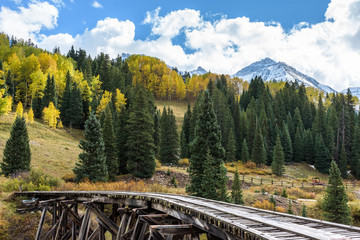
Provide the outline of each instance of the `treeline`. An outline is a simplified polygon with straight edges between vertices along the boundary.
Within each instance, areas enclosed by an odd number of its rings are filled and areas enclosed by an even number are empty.
[[[227,86],[225,81],[210,82],[208,87],[213,103],[218,125],[221,131],[221,143],[226,152],[226,161],[242,160],[244,162],[251,160],[259,166],[263,164],[271,165],[274,159],[283,159],[285,163],[298,162],[306,162],[314,165],[317,170],[323,173],[328,173],[331,161],[335,160],[339,166],[343,177],[347,179],[347,171],[351,170],[352,175],[359,177],[360,173],[359,153],[360,147],[360,118],[355,108],[354,100],[350,91],[346,94],[319,95],[317,104],[308,100],[305,86],[294,83],[285,83],[284,87],[272,95],[261,79],[257,77],[250,82],[249,89],[244,91],[238,101],[234,93]],[[198,117],[198,103],[202,97],[198,97],[192,112],[189,108],[184,117],[184,123],[181,135],[181,156],[191,158],[189,148],[194,138],[194,131]],[[328,107],[323,106],[325,101],[330,103]]]

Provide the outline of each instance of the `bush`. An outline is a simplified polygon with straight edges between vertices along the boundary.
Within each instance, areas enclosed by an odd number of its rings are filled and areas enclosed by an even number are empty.
[[[64,175],[61,179],[65,181],[66,182],[75,182],[76,180],[76,175],[72,172],[70,173],[68,173]]]
[[[256,164],[254,162],[250,161],[247,162],[247,164],[246,162],[244,166],[247,168],[252,169],[256,169]]]
[[[45,174],[41,171],[32,169],[31,171],[26,173],[22,173],[18,178],[8,179],[4,181],[0,185],[0,190],[6,192],[20,191],[20,186],[23,191],[50,191],[52,187],[58,187],[60,184],[60,180],[56,178],[49,175]]]
[[[189,159],[187,158],[182,158],[184,159],[180,159],[178,163],[179,165],[184,166],[189,166]]]
[[[274,204],[269,202],[270,201],[264,200],[262,201],[256,201],[254,205],[253,206],[253,207],[267,210],[274,210],[275,208]]]
[[[295,199],[301,198],[306,199],[315,199],[316,195],[314,192],[307,192],[299,188],[291,188],[287,190],[287,193],[290,198]]]
[[[160,161],[157,159],[155,160],[156,164],[156,168],[160,168],[162,166]]]

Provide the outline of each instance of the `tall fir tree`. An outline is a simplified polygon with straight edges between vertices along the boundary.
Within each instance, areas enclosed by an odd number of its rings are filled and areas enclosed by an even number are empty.
[[[68,127],[70,124],[71,113],[70,112],[71,102],[72,94],[71,89],[72,91],[72,82],[70,74],[70,73],[68,70],[66,77],[66,83],[65,88],[62,99],[61,100],[60,113],[60,117],[63,124],[63,125]]]
[[[271,165],[272,169],[272,172],[278,176],[282,176],[285,172],[284,162],[285,158],[285,157],[281,143],[280,137],[278,135],[276,142],[273,153],[273,160]]]
[[[155,149],[155,155],[157,159],[159,156],[160,145],[160,141],[161,133],[160,135],[161,115],[160,110],[157,110],[154,115],[154,134],[153,134]]]
[[[116,138],[117,157],[118,161],[118,167],[119,165],[118,172],[120,174],[126,174],[128,173],[127,168],[126,144],[128,139],[128,130],[127,126],[128,114],[128,110],[123,106],[120,111],[121,112],[117,112],[115,128]]]
[[[293,151],[292,142],[287,125],[285,123],[283,126],[283,130],[281,134],[281,138],[282,146],[284,151],[285,157],[285,162],[291,162],[293,158]]]
[[[252,151],[252,161],[254,161],[255,162],[257,166],[262,166],[260,165],[266,164],[266,152],[264,144],[263,137],[261,131],[261,127],[258,125],[260,124],[256,124],[255,136]]]
[[[48,107],[50,102],[54,102],[53,103],[57,108],[58,98],[56,88],[55,80],[54,76],[50,77],[50,75],[48,75],[45,88],[44,90],[44,94],[42,98],[42,110],[44,107]]]
[[[340,155],[339,167],[341,174],[342,178],[347,179],[347,167],[348,163],[346,153],[345,147],[343,145],[340,152]]]
[[[161,118],[161,122],[160,127],[161,125],[160,136],[160,143],[159,158],[162,163],[170,163],[175,164],[178,162],[179,158],[179,141],[178,137],[176,124],[175,119],[173,112],[169,107],[167,111],[165,107],[164,106],[163,112]]]
[[[248,147],[246,140],[247,139],[244,139],[242,144],[241,157],[241,161],[244,163],[248,162],[250,159]]]
[[[314,143],[311,130],[309,129],[304,131],[303,151],[304,155],[304,159],[307,163],[312,164],[314,164]]]
[[[109,180],[115,180],[115,176],[117,175],[118,171],[119,163],[117,158],[117,154],[116,141],[113,125],[113,119],[112,114],[110,108],[110,106],[108,106],[105,112],[105,118],[103,126],[103,134],[104,144],[105,148],[104,151],[106,158],[106,163],[108,171]]]
[[[334,161],[332,161],[331,164],[329,179],[329,183],[327,187],[322,207],[324,219],[328,221],[349,225],[352,221],[350,213],[350,208],[348,204],[348,197],[344,187],[343,182],[341,177],[341,173],[338,167]]]
[[[181,151],[181,158],[189,158],[190,156],[189,143],[190,145],[190,130],[191,116],[192,114],[190,104],[189,102],[188,105],[187,111],[184,115],[184,119],[182,127],[181,135],[180,139]]]
[[[297,127],[296,132],[294,139],[293,150],[293,160],[296,162],[302,162],[304,159],[304,150],[303,141],[301,133],[300,127]]]
[[[83,179],[88,179],[92,182],[103,181],[108,181],[108,171],[106,163],[106,157],[104,152],[105,148],[103,139],[103,135],[100,123],[97,119],[95,114],[91,113],[88,119],[85,124],[84,136],[85,140],[80,140],[80,144],[79,146],[82,151],[79,155],[79,162],[77,162],[75,167],[73,171],[76,175],[76,181],[79,181]]]
[[[212,179],[208,179],[205,181],[213,181],[213,183],[216,187],[216,191],[217,195],[216,199],[221,200],[226,200],[227,197],[226,192],[226,186],[227,182],[226,169],[223,165],[223,161],[225,157],[225,151],[221,144],[221,135],[214,111],[210,95],[208,91],[206,91],[199,107],[198,119],[195,132],[195,137],[193,141],[190,145],[191,156],[190,161],[190,165],[188,169],[189,175],[191,179],[190,184],[187,188],[187,192],[193,195],[202,197],[208,191],[207,186],[204,185],[204,173],[205,169],[214,171]],[[210,154],[212,161],[211,166],[206,166],[205,161]]]
[[[233,203],[238,204],[244,204],[242,191],[241,186],[240,176],[239,175],[238,169],[237,167],[234,176],[234,180],[232,186],[231,198]]]
[[[14,122],[11,130],[9,139],[6,142],[3,154],[3,161],[0,165],[1,169],[1,173],[7,176],[18,173],[22,171],[29,171],[30,169],[31,156],[31,152],[29,144],[29,138],[26,125],[25,118],[17,116]]]
[[[72,86],[70,102],[70,106],[67,110],[69,115],[68,114],[69,119],[70,127],[77,128],[81,128],[83,125],[83,119],[84,121],[83,112],[83,108],[82,103],[81,92],[76,83],[74,82]]]
[[[155,148],[153,134],[154,128],[154,124],[152,116],[153,113],[150,113],[150,107],[149,96],[144,87],[138,84],[133,90],[134,91],[127,124],[127,130],[128,136],[126,144],[127,169],[133,176],[141,178],[150,178],[155,173]]]
[[[233,132],[231,128],[228,134],[228,138],[226,148],[226,161],[231,162],[237,161],[236,160],[236,154],[237,150],[236,148],[236,144]]]
[[[315,167],[319,172],[324,173],[328,173],[330,166],[331,161],[331,157],[325,145],[321,134],[319,132],[316,137],[315,144],[315,157],[314,161],[315,163]]]

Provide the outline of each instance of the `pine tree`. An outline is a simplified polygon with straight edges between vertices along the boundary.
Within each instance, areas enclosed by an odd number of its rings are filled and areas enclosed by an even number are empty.
[[[70,127],[79,128],[83,127],[83,108],[82,103],[81,92],[76,83],[74,81],[71,91],[70,104],[68,109],[67,110],[68,114],[68,118]]]
[[[72,84],[71,77],[69,72],[68,70],[66,77],[66,83],[65,88],[62,99],[61,100],[60,113],[60,117],[62,121],[63,125],[68,127],[70,125],[71,111],[70,113],[71,103],[72,94],[71,92],[72,88]]]
[[[117,157],[116,140],[114,132],[112,114],[109,106],[106,110],[105,114],[105,118],[103,126],[103,137],[105,149],[104,151],[106,158],[106,163],[108,171],[109,180],[115,180],[115,176],[117,175],[118,171],[118,161]]]
[[[236,160],[236,143],[234,137],[234,135],[232,129],[230,129],[228,136],[228,138],[226,148],[226,161],[231,162],[237,161]]]
[[[6,141],[5,148],[3,154],[3,161],[4,162],[0,163],[2,173],[6,176],[17,173],[23,171],[29,171],[30,169],[31,153],[29,143],[29,139],[25,119],[22,117],[16,117],[11,130],[10,134],[10,138]]]
[[[159,158],[162,163],[171,163],[175,164],[178,162],[179,158],[179,143],[176,125],[175,118],[173,112],[169,107],[167,111],[165,107],[164,106],[163,112],[161,118],[161,122],[160,127],[161,125],[160,136],[160,143]]]
[[[134,94],[127,123],[127,128],[128,136],[126,144],[127,169],[133,176],[141,178],[150,178],[154,174],[155,168],[155,148],[153,136],[154,126],[152,115],[150,112],[149,96],[143,86],[137,85],[134,89]]]
[[[307,163],[312,164],[314,164],[314,143],[311,130],[309,129],[304,132],[304,139],[303,143],[304,143],[303,147],[304,159]]]
[[[302,206],[302,217],[307,217],[306,205],[304,203]]]
[[[124,106],[121,109],[121,111],[117,113],[115,127],[116,125],[116,145],[117,151],[118,167],[119,165],[118,172],[120,174],[124,174],[128,173],[127,168],[126,144],[127,143],[128,135],[127,123],[128,117],[128,112]]]
[[[346,151],[344,146],[342,146],[340,153],[340,161],[339,166],[341,167],[339,167],[341,174],[342,178],[347,179],[347,160]]]
[[[288,194],[287,193],[286,188],[283,188],[283,190],[281,194],[282,197],[287,198],[288,198]]]
[[[244,204],[242,192],[241,185],[240,177],[238,171],[237,167],[234,175],[234,179],[232,187],[231,198],[232,198],[232,202],[236,204]]]
[[[263,137],[261,132],[261,128],[257,123],[256,125],[255,136],[252,151],[252,161],[254,161],[258,167],[266,163],[266,152],[264,144]]]
[[[249,154],[248,148],[247,144],[246,139],[244,139],[242,144],[241,157],[241,161],[244,163],[248,162],[250,157]]]
[[[73,171],[76,175],[76,180],[79,181],[88,178],[91,182],[104,181],[108,181],[108,171],[106,163],[106,157],[104,151],[105,147],[104,146],[103,136],[100,123],[97,119],[94,113],[91,113],[88,120],[86,121],[85,126],[84,134],[85,140],[80,140],[80,144],[79,147],[84,151],[79,154],[79,162],[77,162],[75,167]]]
[[[328,173],[330,165],[330,161],[331,161],[330,155],[325,145],[321,134],[318,134],[316,138],[315,145],[315,167],[319,172],[324,173]]]
[[[281,140],[284,153],[285,157],[285,162],[291,162],[293,157],[293,150],[291,138],[289,133],[288,128],[286,124],[283,125],[283,130],[281,136]]]
[[[44,90],[44,94],[42,98],[42,108],[49,106],[49,102],[53,102],[54,106],[57,107],[57,101],[58,99],[56,89],[55,80],[53,75],[51,78],[49,74],[47,80],[46,85]]]
[[[180,145],[181,143],[181,158],[189,158],[190,156],[189,146],[190,142],[190,130],[191,116],[192,114],[190,104],[189,102],[188,105],[187,111],[184,115],[184,119],[182,127]]]
[[[293,214],[292,205],[290,198],[288,201],[288,206],[287,213],[289,214]]]
[[[356,179],[359,180],[360,180],[360,161],[359,159],[357,164],[356,171]]]
[[[332,222],[344,224],[351,224],[352,218],[351,220],[350,209],[347,203],[348,199],[347,194],[345,190],[341,176],[341,172],[334,161],[332,161],[331,164],[329,180],[329,184],[327,187],[322,207],[324,219]]]
[[[34,117],[37,118],[41,118],[42,114],[43,105],[42,104],[42,96],[41,98],[40,94],[37,94],[33,97],[32,102],[32,108],[34,112]]]
[[[214,172],[214,178],[210,179],[216,185],[217,199],[220,200],[226,200],[226,193],[227,191],[226,186],[227,182],[226,169],[223,165],[223,160],[225,156],[225,151],[221,144],[221,137],[219,127],[214,112],[210,94],[206,91],[203,97],[203,99],[199,107],[198,119],[195,134],[195,138],[190,146],[191,156],[189,169],[188,169],[191,180],[190,185],[186,188],[187,192],[193,195],[202,197],[207,190],[207,186],[202,183],[205,181],[204,176],[204,172],[205,168],[211,168]],[[205,161],[209,155],[213,158],[213,164],[210,166],[205,166]],[[210,154],[207,154],[208,149]]]
[[[272,172],[278,176],[282,176],[283,175],[285,171],[284,162],[284,158],[285,158],[283,150],[281,143],[280,137],[278,135],[276,142],[273,153],[273,161],[271,166],[272,168]]]
[[[157,110],[154,115],[154,134],[153,134],[155,149],[155,155],[158,159],[159,154],[160,144],[160,139],[161,135],[160,131],[161,131],[160,127],[161,121],[160,110]]]
[[[299,126],[296,130],[296,133],[294,138],[293,151],[293,160],[296,162],[302,162],[304,159],[303,149],[304,149],[303,145],[303,141],[302,139],[300,127]]]

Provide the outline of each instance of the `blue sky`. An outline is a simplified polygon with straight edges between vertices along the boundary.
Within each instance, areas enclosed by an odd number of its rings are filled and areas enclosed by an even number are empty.
[[[110,1],[100,0],[96,1],[74,0],[0,0],[0,30],[21,38],[30,38],[41,47],[51,50],[58,45],[64,54],[72,45],[85,49],[93,56],[102,51],[113,57],[122,53],[130,53],[145,54],[163,59],[168,65],[175,66],[182,70],[191,70],[201,66],[210,71],[220,73],[233,74],[250,63],[268,57],[288,63],[301,71],[338,90],[351,86],[360,86],[360,68],[356,63],[360,62],[360,0],[249,0],[195,1],[136,0],[130,1],[116,0]]]

